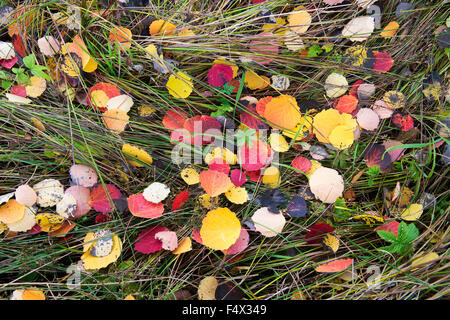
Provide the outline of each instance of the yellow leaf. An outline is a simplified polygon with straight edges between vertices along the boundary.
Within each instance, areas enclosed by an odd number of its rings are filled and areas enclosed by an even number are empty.
[[[275,188],[279,186],[280,180],[280,172],[278,168],[274,166],[267,167],[264,171],[262,179],[262,183],[267,185],[272,188]]]
[[[209,211],[202,222],[202,226],[200,230],[200,235],[204,245],[215,250],[225,250],[235,243],[239,236],[241,231],[241,225],[234,212],[233,212],[227,208],[217,208],[217,209]]]
[[[153,160],[150,154],[149,154],[144,150],[135,146],[133,146],[129,144],[124,144],[122,147],[122,152],[147,164],[151,165],[153,161]],[[144,166],[140,163],[135,161],[131,161],[132,164],[137,167],[142,167]]]
[[[248,194],[245,188],[241,187],[232,186],[229,190],[225,192],[225,195],[228,200],[233,203],[237,204],[241,204],[245,203],[248,199]]]
[[[411,204],[410,206],[401,213],[401,218],[406,221],[415,221],[419,219],[423,212],[423,206],[420,204]]]
[[[192,250],[192,242],[189,236],[181,241],[180,242],[175,250],[172,251],[173,254],[181,254]]]
[[[103,268],[116,261],[121,253],[122,247],[122,243],[120,239],[117,235],[112,236],[113,244],[111,251],[108,255],[102,257],[98,257],[91,255],[91,249],[95,244],[95,242],[90,244],[86,243],[95,239],[95,235],[88,233],[85,238],[85,245],[87,245],[88,249],[81,257],[82,262],[83,260],[83,265],[86,270],[94,270],[98,269]]]
[[[340,150],[343,150],[349,148],[353,143],[354,139],[353,128],[350,127],[345,125],[341,125],[336,127],[331,131],[329,138],[329,140],[333,146]]]
[[[266,87],[270,84],[270,80],[269,78],[265,76],[261,76],[251,70],[249,70],[245,72],[245,78],[244,82],[247,88],[251,90],[253,90],[262,89]]]
[[[323,245],[327,248],[332,252],[335,253],[338,251],[339,247],[339,239],[335,236],[329,233],[327,233],[324,237],[322,241]]]
[[[169,79],[166,85],[166,87],[171,95],[176,98],[184,98],[182,99],[189,97],[193,90],[193,84],[191,78],[186,74],[182,72],[178,72],[175,74],[170,75]]]
[[[25,87],[27,96],[34,98],[36,98],[42,95],[46,89],[47,85],[45,79],[35,76],[31,76],[30,79],[31,84]]]
[[[199,197],[200,204],[205,208],[208,209],[210,209],[218,205],[219,198],[217,197],[212,197],[208,194],[204,193],[206,194],[204,194],[200,196]]]
[[[218,283],[217,279],[211,276],[209,276],[202,279],[199,284],[198,291],[198,296],[199,300],[215,300],[215,292],[217,288],[218,284]]]
[[[186,168],[181,171],[181,176],[184,181],[189,185],[191,185],[198,184],[200,181],[199,174],[195,169],[191,168]]]
[[[48,213],[40,213],[35,216],[35,220],[38,225],[40,226],[42,231],[47,232],[51,232],[61,228],[62,225],[64,221],[64,217],[61,216],[56,214]]]
[[[312,21],[311,15],[305,10],[300,10],[297,8],[293,12],[289,14],[288,19],[288,25],[291,29],[292,30],[299,34],[304,33],[307,31]]]
[[[411,262],[411,266],[416,266],[424,264],[428,264],[440,258],[438,254],[434,252],[431,252],[426,254],[423,253],[418,257]],[[411,270],[414,270],[418,268],[415,268]]]
[[[285,152],[289,150],[289,144],[283,136],[278,133],[274,133],[274,132],[270,134],[269,139],[270,145],[273,150],[277,152]]]

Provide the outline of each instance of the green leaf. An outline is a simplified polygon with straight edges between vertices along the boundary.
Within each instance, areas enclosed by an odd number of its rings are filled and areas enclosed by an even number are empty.
[[[124,271],[130,268],[134,263],[132,260],[127,260],[120,263],[120,264],[117,268],[118,271]]]
[[[36,69],[32,69],[31,72],[33,75],[44,79],[48,81],[51,81],[50,75],[49,77],[45,72],[41,71],[43,70]]]
[[[21,73],[17,74],[17,82],[21,85],[25,86],[29,84],[30,82],[30,80],[28,76],[24,73]]]
[[[9,78],[9,74],[7,73],[2,70],[0,70],[0,79],[1,79],[5,80]]]
[[[334,213],[333,217],[336,221],[340,222],[338,221],[348,220],[346,219],[350,218],[351,214],[346,205],[345,200],[344,198],[338,198],[335,203],[334,206]]]
[[[308,49],[307,57],[309,58],[313,58],[317,56],[323,52],[323,50],[318,45],[314,45],[309,48]]]
[[[379,248],[379,250],[384,250],[388,252],[393,254],[394,253],[400,253],[402,250],[402,245],[401,245],[397,243],[394,243],[388,246]]]
[[[370,177],[374,177],[375,178],[379,176],[380,174],[380,167],[378,165],[374,165],[374,166],[368,168],[368,171],[367,169],[366,174],[370,176]]]
[[[377,233],[379,237],[388,242],[394,243],[392,242],[397,242],[397,237],[392,232],[383,230],[378,230]]]
[[[406,231],[406,236],[405,234],[406,242],[408,242],[409,243],[415,240],[419,235],[419,231],[416,226],[412,223],[411,223],[407,226]]]
[[[35,58],[34,54],[31,54],[23,58],[23,62],[25,66],[29,69],[31,69],[35,64]]]
[[[14,74],[19,74],[24,72],[25,70],[22,68],[15,68],[15,67],[11,69]]]
[[[4,90],[8,90],[12,85],[12,82],[8,81],[2,80],[1,85]]]

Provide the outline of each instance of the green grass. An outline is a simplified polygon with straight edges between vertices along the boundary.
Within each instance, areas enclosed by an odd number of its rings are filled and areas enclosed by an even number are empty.
[[[448,102],[426,102],[422,93],[422,80],[432,71],[437,72],[448,87],[449,56],[436,44],[434,32],[450,16],[449,6],[442,1],[414,1],[416,6],[409,17],[399,21],[401,28],[393,40],[385,40],[376,33],[362,44],[374,50],[389,52],[396,63],[388,73],[378,75],[369,70],[353,68],[340,62],[339,57],[352,43],[346,39],[337,43],[330,53],[307,59],[299,59],[299,52],[287,51],[283,45],[271,65],[248,67],[239,59],[249,55],[247,44],[260,31],[262,24],[258,18],[259,7],[247,1],[166,1],[160,0],[145,9],[122,10],[111,4],[105,17],[94,19],[91,15],[103,1],[78,1],[83,19],[81,34],[90,54],[98,63],[98,71],[84,76],[76,91],[81,99],[90,87],[99,81],[112,82],[134,99],[129,128],[119,135],[112,134],[102,123],[101,115],[75,98],[72,102],[57,91],[55,83],[49,83],[46,93],[29,105],[16,105],[0,99],[0,194],[9,193],[23,183],[33,184],[47,178],[58,179],[68,188],[70,166],[75,163],[87,164],[96,169],[102,182],[117,185],[124,195],[139,193],[152,181],[164,182],[171,187],[171,197],[187,187],[179,176],[180,167],[171,163],[169,132],[160,124],[165,112],[172,107],[180,107],[191,116],[213,112],[221,93],[208,86],[206,75],[214,59],[223,56],[236,60],[240,71],[251,69],[267,75],[282,74],[290,77],[291,87],[282,93],[293,95],[297,100],[314,99],[323,107],[328,103],[322,86],[326,76],[333,71],[343,72],[350,83],[366,78],[377,86],[376,99],[391,90],[400,90],[408,99],[406,111],[412,115],[418,128],[416,137],[402,140],[409,147],[391,172],[372,177],[365,173],[352,185],[352,178],[367,167],[363,159],[364,150],[371,143],[380,143],[387,138],[398,138],[400,132],[387,118],[374,134],[365,134],[348,150],[334,153],[331,158],[321,161],[322,165],[337,169],[356,196],[356,202],[347,202],[348,211],[354,214],[369,211],[383,212],[383,187],[392,190],[398,182],[412,190],[416,201],[425,191],[437,197],[437,208],[425,212],[416,225],[420,233],[410,251],[403,255],[391,254],[377,250],[387,244],[362,219],[333,222],[334,206],[308,200],[310,212],[305,218],[289,218],[282,234],[273,238],[265,238],[251,231],[251,243],[238,261],[194,243],[192,252],[177,257],[168,252],[144,255],[133,250],[137,235],[148,226],[158,224],[177,232],[179,239],[190,235],[193,229],[199,227],[206,212],[192,196],[182,209],[171,213],[169,200],[162,218],[147,220],[134,217],[128,212],[113,212],[111,221],[95,225],[93,213],[76,221],[76,226],[65,240],[40,233],[36,235],[23,234],[0,240],[0,296],[5,299],[17,288],[37,287],[45,291],[48,299],[122,299],[130,293],[138,299],[172,299],[176,290],[187,289],[195,299],[200,279],[212,275],[221,281],[228,280],[243,290],[246,299],[288,299],[299,290],[306,299],[437,299],[448,295],[450,284],[448,264],[449,216],[448,203],[448,168],[440,162],[442,147],[432,152],[425,163],[420,163],[413,156],[433,139],[449,139],[437,133],[436,126],[448,111]],[[67,267],[80,261],[85,233],[108,227],[123,240],[123,251],[117,262],[96,272],[83,272],[81,288],[73,289],[66,287]],[[303,3],[311,12],[314,20],[303,40],[309,45],[325,43],[325,36],[345,25],[351,17],[364,14],[365,10],[352,5],[341,5],[335,9],[327,8],[322,1],[307,2],[276,0],[265,5],[284,19],[293,8]],[[332,221],[342,245],[336,257],[354,259],[357,277],[349,282],[341,279],[342,274],[319,274],[313,270],[320,262],[335,257],[324,248],[307,245],[304,236],[309,227],[320,220]],[[28,29],[28,50],[36,55],[41,66],[46,64],[37,46],[37,38],[50,34],[69,42],[76,33],[52,22],[49,13],[66,12],[66,6],[55,2],[23,1],[32,7],[35,15]],[[193,76],[194,92],[187,100],[174,99],[164,86],[169,76],[155,71],[143,48],[151,43],[161,45],[163,51],[180,63],[176,68]],[[162,40],[139,35],[155,19],[165,19],[182,28],[192,29],[198,35],[185,41],[169,36]],[[292,197],[300,186],[308,183],[306,177],[293,172],[289,163],[299,154],[292,147],[288,153],[280,154],[281,190]],[[120,149],[125,142],[144,148],[153,155],[154,163],[138,169],[130,165]],[[108,39],[110,29],[120,25],[133,31],[132,49],[120,52]],[[234,108],[243,108],[235,102],[242,96],[250,95],[259,98],[278,93],[270,89],[254,91],[242,88],[242,92],[228,96],[221,94]],[[410,269],[410,262],[421,253],[436,251],[442,258],[431,266]],[[232,205],[222,197],[218,205],[232,208],[242,222],[251,216],[257,207],[252,202],[242,205]],[[395,18],[395,9],[399,1],[384,1],[382,27]],[[376,291],[367,285],[373,266],[381,271],[381,286]],[[149,105],[157,110],[151,119],[138,118],[136,106]],[[268,188],[260,183],[250,183],[245,187],[256,195]],[[38,133],[30,120],[33,116],[45,125],[45,132]],[[137,64],[144,66],[140,74],[131,67]],[[215,94],[206,98],[201,93],[209,89]],[[410,76],[402,75],[406,67],[412,71]],[[199,195],[202,189],[194,187],[192,194]],[[229,114],[238,122],[238,114]],[[437,241],[431,241],[431,236],[438,236]],[[2,37],[8,38],[4,29]],[[319,144],[314,138],[310,143]]]

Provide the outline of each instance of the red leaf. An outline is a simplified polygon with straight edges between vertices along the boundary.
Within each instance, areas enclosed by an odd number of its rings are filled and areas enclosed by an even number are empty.
[[[175,198],[172,203],[172,211],[178,210],[187,200],[189,197],[189,191],[187,190],[183,190],[185,191],[180,192]]]
[[[221,135],[221,130],[222,126],[220,122],[215,118],[208,116],[202,115],[198,115],[193,117],[186,120],[183,126],[190,134],[189,138],[184,140],[185,143],[189,143],[195,145],[199,145],[208,144],[214,141],[216,135]]]
[[[346,269],[352,265],[353,263],[353,259],[338,259],[321,265],[315,268],[316,272],[327,273],[333,273],[342,271]]]
[[[161,123],[165,126],[164,127],[171,130],[182,129],[187,118],[187,114],[180,109],[178,108],[174,108],[169,110],[168,110]]]
[[[35,234],[37,234],[41,232],[42,231],[40,226],[39,224],[35,224],[30,230],[28,230],[30,233],[34,235]]]
[[[256,105],[256,112],[262,117],[264,117],[264,113],[266,106],[273,98],[274,97],[268,96],[266,97],[264,97],[259,100]]]
[[[347,113],[351,114],[357,107],[358,103],[358,98],[352,95],[344,95],[338,99],[335,108],[336,109],[342,113]]]
[[[145,218],[153,218],[160,217],[164,211],[164,205],[161,203],[155,204],[146,200],[141,192],[138,194],[132,195],[127,199],[130,212],[135,216]]]
[[[224,162],[223,158],[215,158],[211,160],[209,164],[209,168],[212,170],[218,171],[224,173],[228,175],[230,171],[230,166],[226,163]]]
[[[135,250],[142,253],[147,254],[153,253],[162,250],[162,242],[154,237],[159,232],[166,231],[170,231],[164,227],[158,226],[151,226],[139,234],[137,240],[135,244],[134,249]]]
[[[305,238],[306,239],[308,244],[317,244],[321,243],[321,239],[320,235],[333,232],[333,227],[326,223],[317,223],[310,227],[310,228],[308,232],[306,233]]]
[[[350,90],[349,91],[349,95],[351,95],[355,97],[355,98],[359,97],[357,95],[357,91],[360,85],[366,83],[362,80],[358,80],[354,82]]]
[[[304,173],[310,170],[312,165],[310,160],[301,156],[299,156],[292,160],[291,166],[300,171]]]
[[[103,213],[109,213],[112,211],[112,207],[110,204],[109,196],[112,199],[110,200],[118,199],[122,197],[121,193],[117,187],[113,185],[104,185],[108,192],[109,198],[105,191],[103,185],[99,185],[93,188],[90,195],[89,200],[89,204],[95,211]]]
[[[23,86],[19,85],[15,85],[10,89],[10,93],[16,95],[20,96],[24,98],[26,98],[27,94],[26,93],[26,88]]]
[[[366,150],[364,158],[368,167],[372,167],[376,165],[377,165],[383,170],[387,168],[391,163],[391,158],[389,154],[390,153],[385,152],[386,150],[384,146],[377,144],[373,144]]]
[[[232,80],[233,76],[233,71],[231,66],[230,65],[222,64],[214,64],[208,72],[207,76],[208,78],[208,83],[212,86],[217,87],[221,87],[227,82]]]
[[[392,120],[393,124],[402,130],[400,131],[406,131],[410,130],[414,128],[414,122],[411,116],[397,111],[396,110],[392,116]]]
[[[379,226],[376,228],[374,229],[377,230],[387,231],[391,232],[397,237],[398,232],[398,228],[400,223],[394,220],[386,224]]]
[[[390,70],[393,65],[394,61],[388,53],[374,51],[375,62],[372,68],[376,74],[381,74],[381,72],[386,72]]]
[[[200,235],[200,229],[194,229],[192,232],[192,239],[196,241],[197,243],[202,244],[203,244],[203,242]]]
[[[261,178],[261,170],[257,170],[253,171],[246,171],[245,175],[246,174],[249,177],[250,181],[254,182],[258,182]]]
[[[21,58],[24,58],[27,54],[27,52],[25,44],[21,36],[17,35],[13,35],[12,39],[13,41],[13,45],[16,52]]]
[[[238,169],[235,169],[231,171],[230,178],[233,184],[237,187],[239,187],[243,185],[247,180],[246,176],[244,172]]]
[[[256,106],[247,106],[246,110],[243,111],[240,115],[240,119],[242,123],[243,124],[250,128],[258,130],[261,129],[269,129],[269,126],[262,121],[261,119],[258,119],[259,116],[256,110]]]
[[[259,170],[265,166],[270,163],[271,151],[270,147],[264,142],[259,140],[255,140],[257,141],[253,141],[250,147],[246,144],[245,144],[240,147],[237,155],[239,164],[240,164],[244,170],[251,171],[255,171]]]
[[[105,214],[102,213],[98,214],[95,218],[95,223],[97,224],[104,223],[110,220],[111,220],[111,216],[109,214]]]
[[[18,59],[16,55],[14,58],[6,60],[7,59],[0,59],[0,66],[1,66],[7,69],[10,69],[17,63]]]

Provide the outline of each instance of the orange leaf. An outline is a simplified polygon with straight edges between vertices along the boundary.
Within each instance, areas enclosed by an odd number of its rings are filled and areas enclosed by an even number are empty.
[[[226,192],[232,185],[231,181],[227,174],[218,171],[212,170],[206,170],[201,172],[199,176],[201,185],[205,192],[211,196],[214,197]]]

